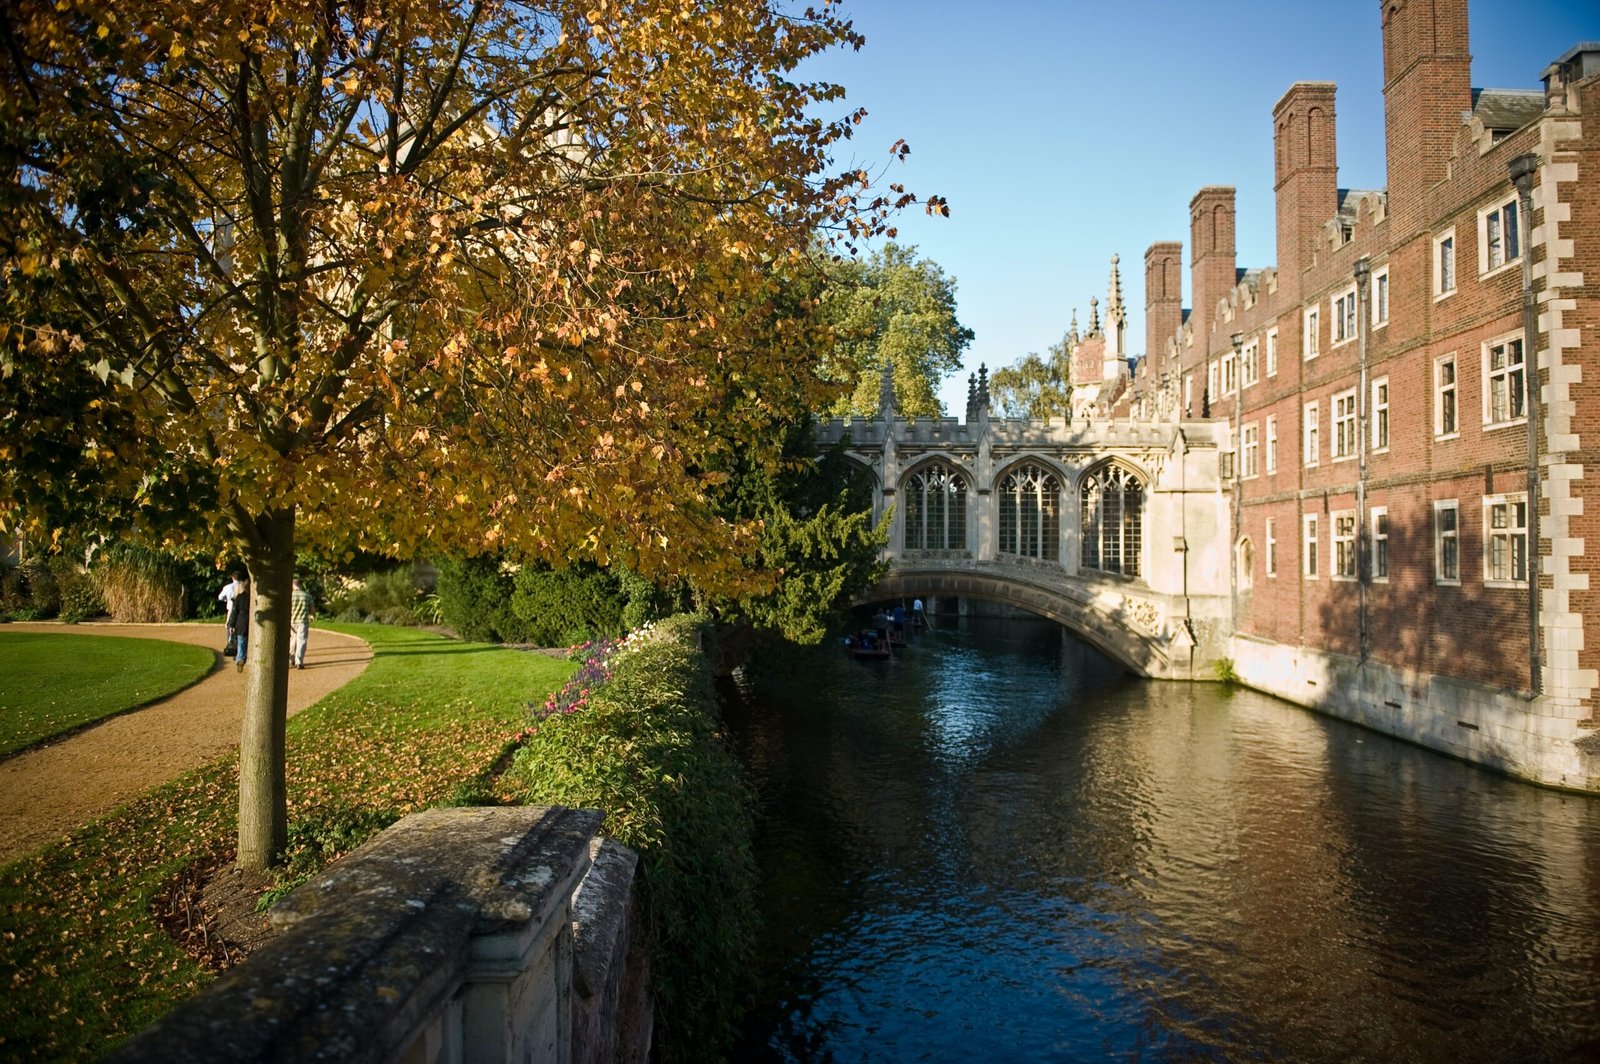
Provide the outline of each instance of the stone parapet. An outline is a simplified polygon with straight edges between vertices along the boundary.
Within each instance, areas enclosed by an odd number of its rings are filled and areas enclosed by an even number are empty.
[[[406,818],[287,896],[271,913],[282,934],[200,994],[136,1037],[114,1059],[127,1062],[460,1061],[643,1059],[649,1046],[648,991],[640,978],[628,979],[634,855],[621,847],[596,841],[602,813],[553,807],[434,809]],[[631,1001],[635,1013],[629,1045],[619,1050],[617,1012]]]

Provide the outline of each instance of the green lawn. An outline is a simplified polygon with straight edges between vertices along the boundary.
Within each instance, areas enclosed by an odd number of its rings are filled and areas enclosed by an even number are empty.
[[[237,759],[229,755],[144,796],[62,841],[0,869],[0,1061],[97,1060],[210,979],[153,921],[150,904],[162,884],[196,861],[231,855],[236,831]],[[288,783],[292,873],[300,875],[355,845],[372,832],[405,814],[485,792],[484,776],[527,725],[526,703],[540,703],[575,670],[571,662],[497,647],[457,642],[414,630],[373,625],[332,624],[326,627],[365,638],[374,646],[374,661],[359,677],[288,722]]]
[[[213,652],[203,647],[123,637],[9,631],[0,626],[0,755],[14,752],[39,741],[126,710],[152,702],[190,685],[207,674],[216,660]]]

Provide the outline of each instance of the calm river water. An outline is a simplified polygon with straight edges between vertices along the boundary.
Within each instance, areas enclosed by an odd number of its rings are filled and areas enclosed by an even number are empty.
[[[1546,1061],[1600,1060],[1600,800],[1539,790],[1247,691],[1133,681],[1049,622],[972,620],[922,634],[892,662],[858,662],[826,647],[742,679],[728,709],[734,739],[760,795],[764,930],[755,1010],[737,1057],[744,1060]]]

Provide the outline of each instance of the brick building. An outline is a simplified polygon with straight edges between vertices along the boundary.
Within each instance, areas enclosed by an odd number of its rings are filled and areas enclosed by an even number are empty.
[[[1294,83],[1274,107],[1277,265],[1241,270],[1234,249],[1234,188],[1204,187],[1191,199],[1191,310],[1180,305],[1181,244],[1155,243],[1146,253],[1146,352],[1127,387],[1100,396],[1100,412],[1173,423],[1205,417],[1228,424],[1225,492],[1233,508],[1234,668],[1246,683],[1457,755],[1557,786],[1600,789],[1600,638],[1585,642],[1587,621],[1600,621],[1600,493],[1595,486],[1600,388],[1600,43],[1578,44],[1544,70],[1542,91],[1472,88],[1466,0],[1387,0],[1382,4],[1388,189],[1363,191],[1337,187],[1334,84]],[[1524,173],[1530,199],[1523,205],[1513,173]],[[1525,285],[1535,326],[1525,328]]]

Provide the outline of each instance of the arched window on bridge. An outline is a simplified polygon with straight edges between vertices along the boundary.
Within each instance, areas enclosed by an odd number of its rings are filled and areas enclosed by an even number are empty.
[[[1027,464],[1013,470],[1001,481],[999,504],[999,553],[1051,560],[1059,558],[1059,481],[1051,472],[1037,465]]]
[[[1142,551],[1142,509],[1144,486],[1137,476],[1127,469],[1113,464],[1101,467],[1084,477],[1081,493],[1082,542],[1082,566],[1130,576],[1140,576]]]
[[[935,463],[923,467],[907,479],[902,492],[904,511],[904,548],[908,550],[964,549],[966,545],[966,482],[962,475],[952,467],[941,463]]]

